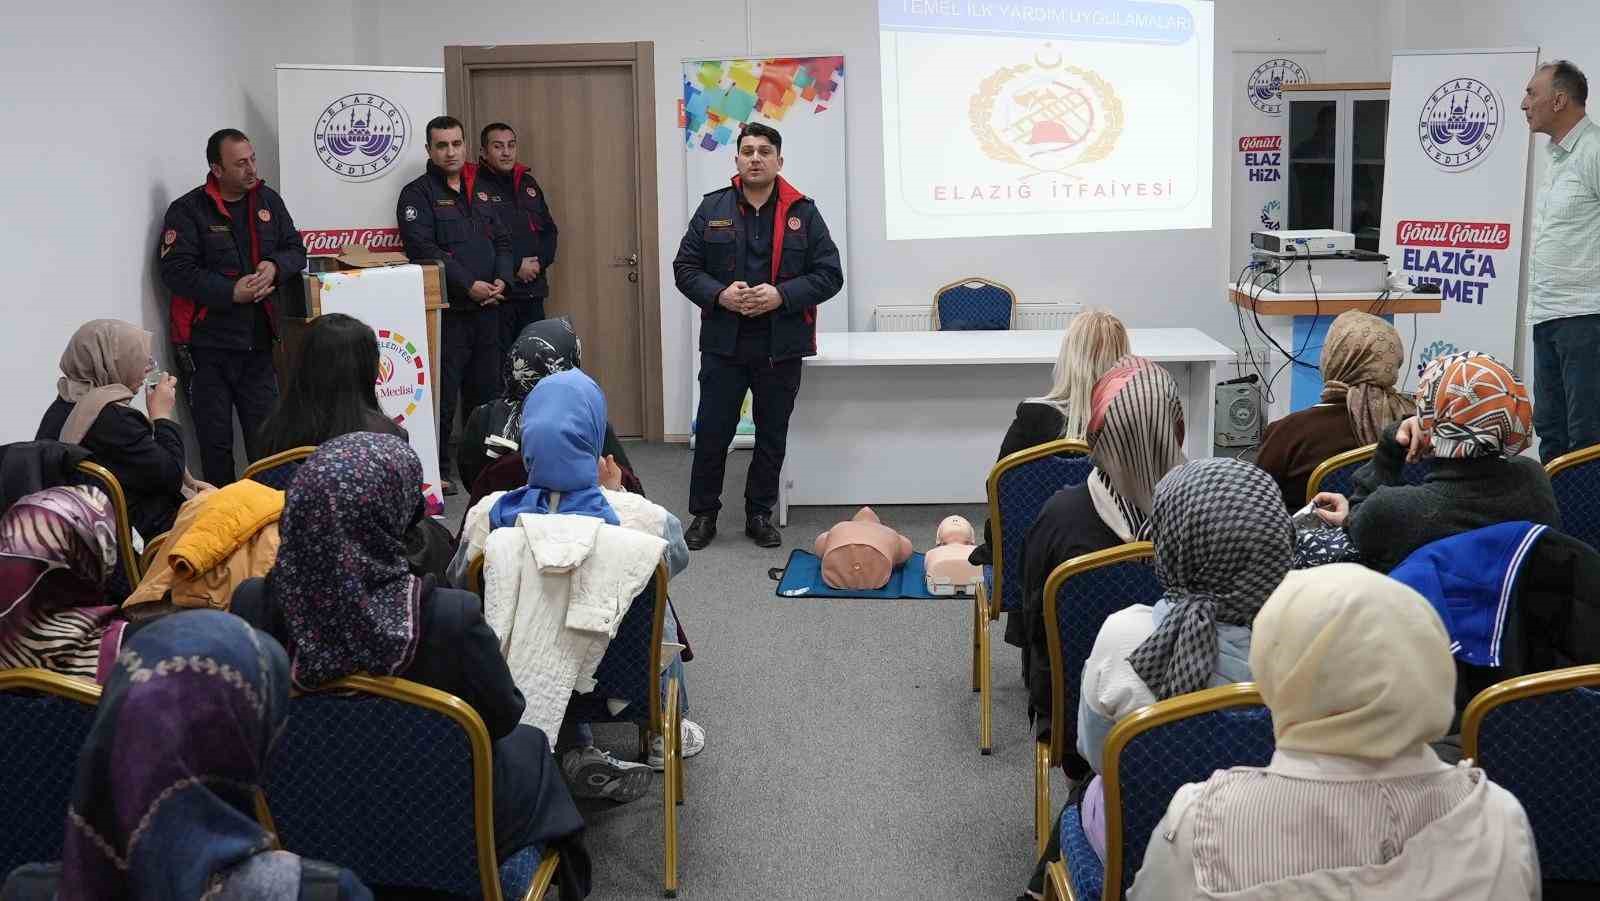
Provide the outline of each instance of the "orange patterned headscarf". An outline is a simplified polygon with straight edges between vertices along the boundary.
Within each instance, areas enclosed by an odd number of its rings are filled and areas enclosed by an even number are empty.
[[[1436,358],[1423,371],[1418,387],[1418,415],[1423,429],[1430,435],[1435,458],[1474,458],[1500,455],[1514,456],[1528,446],[1533,434],[1531,401],[1523,383],[1491,355],[1468,351]]]

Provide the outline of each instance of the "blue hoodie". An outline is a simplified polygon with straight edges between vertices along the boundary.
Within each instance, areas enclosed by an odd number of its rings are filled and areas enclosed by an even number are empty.
[[[1533,547],[1550,527],[1525,521],[1515,521],[1480,528],[1429,543],[1408,556],[1389,575],[1414,589],[1428,600],[1442,620],[1451,639],[1453,654],[1463,662],[1478,666],[1497,667],[1501,665],[1501,642],[1521,569]]]
[[[523,406],[520,450],[529,475],[528,486],[505,493],[490,510],[490,522],[495,529],[513,525],[521,513],[555,513],[594,516],[612,525],[620,525],[618,517],[599,487],[597,464],[604,444],[607,416],[605,396],[597,384],[581,370],[574,369],[545,377],[528,393]],[[555,510],[550,505],[551,493],[559,494]]]

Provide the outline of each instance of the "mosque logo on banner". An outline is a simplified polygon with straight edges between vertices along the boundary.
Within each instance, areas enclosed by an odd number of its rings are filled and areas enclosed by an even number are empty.
[[[1441,169],[1447,172],[1465,171],[1480,162],[1492,148],[1499,134],[1503,104],[1491,88],[1475,78],[1462,77],[1446,81],[1434,90],[1423,105],[1418,118],[1418,136],[1424,153]]]
[[[1058,173],[1111,157],[1123,130],[1123,104],[1112,85],[1092,70],[1065,65],[1062,56],[1047,44],[1032,62],[1000,68],[981,82],[969,105],[970,128],[985,156],[1039,173]]]
[[[380,95],[368,93],[346,94],[332,102],[318,115],[314,130],[314,142],[318,157],[326,167],[345,180],[359,182],[375,179],[384,175],[398,158],[410,134],[409,117],[404,109]]]
[[[1282,87],[1286,84],[1300,84],[1310,80],[1305,69],[1293,60],[1285,58],[1275,58],[1258,65],[1247,78],[1246,91],[1249,101],[1256,109],[1269,116],[1279,116],[1282,112]]]
[[[376,391],[383,413],[402,426],[415,414],[425,396],[427,383],[427,370],[419,351],[413,343],[400,333],[380,328],[377,333],[380,354]]]

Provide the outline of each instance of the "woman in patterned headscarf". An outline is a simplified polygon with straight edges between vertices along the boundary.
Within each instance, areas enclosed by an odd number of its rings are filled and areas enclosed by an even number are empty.
[[[1373,459],[1353,475],[1355,490],[1351,497],[1325,492],[1314,498],[1324,522],[1345,528],[1356,551],[1375,568],[1387,573],[1414,551],[1433,541],[1502,522],[1527,521],[1559,528],[1562,523],[1547,474],[1537,460],[1519,455],[1533,439],[1532,407],[1526,388],[1503,364],[1488,354],[1466,351],[1430,361],[1418,383],[1418,414],[1384,429]],[[1429,457],[1434,460],[1422,485],[1407,485],[1402,472],[1405,463]]]
[[[276,839],[255,820],[255,801],[274,742],[288,713],[288,662],[279,643],[225,612],[201,610],[169,615],[139,630],[114,663],[79,759],[66,822],[61,864],[18,869],[0,895],[22,899],[132,899],[188,901],[203,898],[290,901],[309,895],[355,901],[372,897],[353,873],[275,849]],[[324,886],[303,896],[304,887]]]
[[[1393,390],[1405,358],[1400,335],[1385,319],[1352,309],[1335,317],[1323,344],[1321,367],[1324,382],[1320,402],[1268,425],[1255,461],[1278,481],[1288,510],[1297,510],[1304,506],[1307,482],[1315,467],[1334,455],[1378,441],[1384,427],[1414,413],[1414,401]]]
[[[231,611],[282,640],[292,659],[292,680],[309,690],[354,673],[400,676],[456,696],[477,711],[493,741],[496,845],[502,857],[535,843],[558,843],[570,884],[588,886],[588,859],[578,839],[583,823],[559,774],[544,732],[519,722],[525,706],[476,595],[436,585],[432,576],[418,578],[408,572],[404,539],[408,526],[423,514],[422,469],[415,451],[398,437],[357,432],[323,443],[300,469],[289,489],[280,525],[281,543],[274,568],[266,579],[248,580],[234,593]]]
[[[464,427],[458,468],[470,495],[469,508],[488,492],[514,490],[527,482],[527,472],[518,452],[522,431],[522,411],[526,396],[544,377],[581,367],[581,342],[568,321],[563,318],[542,320],[526,326],[505,357],[502,376],[502,396],[474,410]],[[607,422],[605,429],[603,455],[609,455],[623,471],[625,489],[643,494],[622,446]],[[480,489],[478,478],[486,472],[492,475]]]
[[[55,487],[23,497],[0,517],[0,668],[39,668],[86,679],[103,679],[118,651],[125,622],[117,616],[117,599],[107,598],[104,584],[116,565],[118,551],[114,516],[108,497],[97,487]]]
[[[1249,679],[1251,626],[1255,616],[1289,571],[1294,551],[1294,530],[1274,481],[1258,467],[1230,458],[1212,458],[1186,463],[1165,476],[1155,490],[1149,532],[1155,547],[1155,568],[1165,594],[1155,606],[1133,605],[1110,616],[1101,627],[1082,675],[1077,748],[1097,773],[1102,771],[1105,740],[1115,722],[1139,708],[1185,693]],[[1105,850],[1103,796],[1098,775],[1084,796],[1085,831],[1103,858]]]
[[[1048,716],[1051,704],[1051,677],[1042,589],[1052,569],[1068,559],[1128,542],[1147,538],[1155,486],[1167,473],[1184,462],[1183,443],[1185,426],[1177,386],[1167,370],[1140,357],[1124,356],[1093,385],[1086,421],[1086,437],[1095,467],[1086,483],[1062,489],[1046,503],[1025,537],[1023,559],[1025,643],[1024,656],[1031,703],[1037,715]],[[1089,770],[1071,754],[1063,764],[1070,778],[1082,778]]]

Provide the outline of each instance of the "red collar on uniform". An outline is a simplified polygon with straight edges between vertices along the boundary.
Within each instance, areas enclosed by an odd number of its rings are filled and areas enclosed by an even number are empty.
[[[204,186],[205,193],[212,199],[220,214],[226,218],[230,218],[225,201],[220,191],[220,183],[214,174],[208,173]],[[248,190],[243,196],[249,200],[249,205],[252,210],[259,205],[259,191],[265,180],[258,178],[256,186]]]

